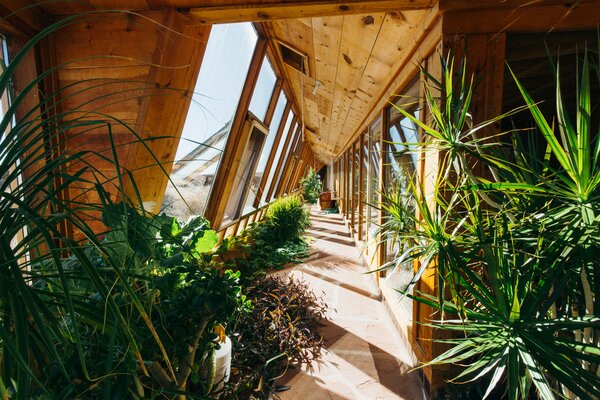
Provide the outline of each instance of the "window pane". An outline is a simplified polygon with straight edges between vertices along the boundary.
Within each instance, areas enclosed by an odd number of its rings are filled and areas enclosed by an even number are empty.
[[[297,135],[291,138],[290,142],[286,148],[282,152],[280,159],[280,170],[277,177],[275,181],[276,187],[275,192],[274,190],[273,197],[276,197],[276,192],[279,191],[280,187],[283,183],[282,181],[284,180],[282,176],[286,165],[287,161],[291,155],[291,150],[293,143],[297,137],[298,127],[298,123],[296,123],[293,130],[290,131],[290,135]]]
[[[266,113],[273,91],[277,78],[273,69],[268,59],[265,57],[256,83],[249,108],[249,111],[253,113],[260,121],[264,121]]]
[[[265,133],[256,127],[253,127],[249,140],[241,159],[239,169],[232,188],[224,215],[223,224],[236,220],[242,215],[243,207],[250,185],[250,181],[254,174],[265,138]]]
[[[193,98],[176,155],[176,160],[170,177],[189,206],[185,204],[171,183],[167,187],[163,204],[163,209],[170,214],[185,220],[191,215],[204,213],[205,208],[229,133],[232,121],[236,111],[257,40],[257,35],[250,23],[213,25],[198,78]]]
[[[379,167],[381,156],[380,140],[381,138],[382,128],[381,119],[380,119],[374,123],[369,132],[370,163],[369,168],[369,205],[369,213],[368,217],[369,227],[369,240],[373,239],[375,231],[377,230],[378,218],[379,213],[375,205],[378,203],[378,193],[380,182]]]
[[[386,187],[400,190],[403,195],[402,200],[405,207],[413,206],[409,192],[409,179],[413,179],[418,156],[416,143],[418,139],[418,130],[414,123],[391,106],[388,113],[389,121],[389,143],[385,143],[386,151],[384,166]],[[388,271],[385,280],[386,285],[394,289],[404,290],[412,279],[414,275],[412,262],[406,262]],[[402,93],[402,97],[395,104],[410,113],[416,118],[419,118],[418,102],[419,94],[419,80],[417,76]],[[402,250],[404,243],[398,241],[393,244],[388,242],[385,249],[385,261],[392,261]],[[412,317],[412,303],[408,297],[399,298],[400,306],[407,320]]]
[[[293,113],[289,112],[287,116],[286,123],[283,132],[283,134],[277,147],[271,170],[270,170],[268,179],[265,185],[264,193],[262,203],[267,203],[273,198],[273,193],[269,199],[266,198],[270,187],[273,182],[277,166],[281,157],[283,147],[287,138],[292,131],[290,127],[293,120]]]
[[[266,166],[274,144],[279,126],[282,120],[284,110],[287,103],[287,100],[283,92],[281,93],[276,106],[273,118],[265,144],[253,179],[244,210],[244,213],[251,211],[257,194],[259,189],[260,182],[262,181]]]

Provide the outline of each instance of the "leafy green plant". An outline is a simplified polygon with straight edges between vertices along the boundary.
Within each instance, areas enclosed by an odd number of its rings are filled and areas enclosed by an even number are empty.
[[[256,277],[264,275],[267,271],[280,268],[288,263],[298,263],[308,256],[309,244],[303,236],[293,237],[282,243],[275,239],[271,224],[267,222],[262,222],[253,224],[235,237],[230,239],[225,239],[212,258],[226,268],[241,272],[241,280],[243,284],[253,281]]]
[[[264,220],[260,222],[252,224],[234,237],[225,239],[213,254],[213,260],[227,268],[241,272],[243,283],[251,282],[257,276],[264,275],[266,271],[281,267],[292,262],[299,262],[308,255],[308,244],[303,235],[310,223],[309,214],[299,196],[288,196],[277,200],[270,205]]]
[[[123,182],[128,181],[136,194],[135,182],[119,163],[113,132],[116,126],[132,134],[132,140],[148,148],[142,139],[125,123],[98,110],[83,113],[79,109],[58,110],[63,100],[104,84],[100,82],[77,82],[62,90],[41,96],[41,102],[23,114],[28,95],[37,94],[38,85],[61,66],[44,72],[14,97],[0,120],[0,252],[0,378],[0,398],[34,399],[109,398],[149,398],[182,395],[190,376],[197,377],[196,355],[212,345],[212,325],[226,321],[247,306],[238,283],[239,274],[211,269],[204,254],[216,243],[215,234],[203,217],[182,225],[170,217],[149,217],[142,207],[140,198],[129,199]],[[23,59],[45,36],[90,14],[115,13],[100,11],[65,18],[40,32],[0,72],[0,94],[11,94],[11,80]],[[68,141],[99,130],[106,132],[111,146],[100,151],[62,151],[70,147]],[[67,200],[65,194],[71,189],[82,193],[81,198],[99,198],[98,204],[83,202],[80,198]],[[103,159],[103,169],[99,171],[89,159]],[[107,178],[107,164],[114,167],[114,179]],[[72,228],[83,240],[76,241],[65,227]],[[113,201],[115,196],[124,200],[116,205]]]
[[[556,125],[550,124],[515,76],[516,81],[535,122],[546,152],[540,154],[523,132],[513,132],[512,155],[507,159],[504,141],[479,138],[481,130],[520,109],[474,126],[469,119],[473,84],[467,80],[464,63],[455,74],[453,59],[443,60],[443,79],[440,83],[427,74],[426,105],[434,121],[427,125],[400,108],[401,113],[420,127],[427,137],[418,150],[440,157],[440,166],[433,190],[426,195],[420,184],[410,184],[413,201],[419,215],[394,192],[384,195],[382,209],[386,211],[388,220],[384,226],[390,238],[401,241],[400,252],[388,268],[407,261],[420,260],[421,266],[405,292],[415,300],[429,305],[440,311],[432,326],[454,332],[453,338],[441,340],[451,347],[429,364],[457,363],[465,368],[453,381],[460,383],[486,381],[483,397],[502,394],[510,399],[541,398],[598,398],[600,362],[598,304],[598,260],[593,257],[599,250],[600,131],[591,125],[599,120],[592,106],[588,51],[583,56],[577,87],[576,123],[572,123],[562,96],[558,66],[551,65],[556,73],[557,94]],[[434,295],[410,292],[425,271],[434,261],[438,271],[438,284]],[[473,169],[475,160],[486,168]],[[442,93],[441,100],[433,95],[438,89]]]
[[[235,325],[234,351],[234,363],[246,372],[252,375],[254,384],[260,388],[264,386],[270,387],[274,379],[283,373],[289,364],[309,364],[319,356],[322,348],[322,339],[317,331],[318,324],[325,316],[326,304],[312,292],[306,284],[292,278],[286,279],[275,276],[266,276],[256,280],[246,288],[248,298],[253,304],[252,313],[242,315]]]
[[[293,238],[298,237],[303,234],[310,225],[310,218],[308,210],[304,206],[300,197],[294,195],[280,198],[279,198],[269,205],[265,218],[265,224],[268,224],[271,237],[276,243],[282,243]]]
[[[14,97],[11,92],[11,81],[24,58],[47,35],[78,20],[82,16],[69,16],[43,30],[29,41],[8,65],[2,65],[0,77],[0,93],[13,97],[10,106],[4,110],[0,124],[0,253],[0,360],[0,397],[21,399],[44,398],[74,398],[95,389],[105,396],[115,395],[123,397],[139,396],[141,386],[137,374],[130,373],[137,368],[146,373],[139,341],[129,321],[135,317],[145,329],[152,331],[154,327],[137,289],[131,283],[128,266],[124,264],[122,255],[112,250],[120,245],[111,238],[100,240],[93,228],[98,221],[90,221],[89,217],[101,213],[102,206],[65,200],[64,194],[71,188],[89,188],[84,194],[94,198],[107,198],[104,184],[113,188],[123,198],[127,198],[122,182],[118,161],[92,151],[63,152],[68,140],[97,129],[103,129],[111,139],[113,125],[127,126],[120,121],[97,112],[58,111],[63,92],[47,93],[38,104],[22,113],[17,112],[27,105],[27,96],[37,93],[38,85],[58,68],[46,70]],[[105,175],[87,160],[97,156],[113,165],[118,177],[117,182],[106,182]],[[74,241],[63,227],[70,227],[87,239],[85,243]],[[68,254],[78,268],[68,268],[63,259]],[[85,91],[80,84],[74,84],[68,90],[78,93]],[[67,173],[74,165],[80,165],[80,169]],[[120,286],[118,291],[113,290],[116,282]],[[152,339],[160,343],[158,335]]]
[[[304,200],[310,204],[316,204],[318,200],[323,187],[322,183],[318,174],[313,168],[310,168],[308,173],[306,177],[302,178],[300,183],[303,190],[303,194]]]

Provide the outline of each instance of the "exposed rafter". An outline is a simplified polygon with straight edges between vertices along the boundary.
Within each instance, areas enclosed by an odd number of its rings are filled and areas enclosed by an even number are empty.
[[[238,1],[208,0],[202,7],[190,8],[189,12],[201,22],[210,24],[231,22],[260,21],[333,16],[394,11],[422,9],[431,7],[437,0],[381,0],[377,1],[367,0],[330,1],[316,0],[249,1],[242,4]]]

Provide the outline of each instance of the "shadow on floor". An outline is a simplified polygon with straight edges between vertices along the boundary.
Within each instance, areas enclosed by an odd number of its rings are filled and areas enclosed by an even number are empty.
[[[345,283],[331,277],[311,271],[309,268],[300,267],[296,270],[302,271],[302,272],[313,276],[317,278],[328,282],[350,291],[358,294],[378,301],[382,299],[381,291],[378,290],[378,293],[375,294],[363,289],[356,286]]]

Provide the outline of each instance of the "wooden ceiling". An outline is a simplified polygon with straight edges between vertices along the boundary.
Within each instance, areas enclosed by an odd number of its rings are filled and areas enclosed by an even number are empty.
[[[223,23],[241,21],[262,21],[264,29],[271,39],[292,45],[308,57],[309,73],[303,74],[288,66],[282,67],[287,81],[285,86],[291,88],[297,108],[300,112],[309,131],[306,136],[318,158],[326,162],[337,156],[356,135],[362,132],[391,94],[395,93],[399,71],[405,66],[416,63],[420,37],[432,26],[432,22],[440,12],[478,8],[519,7],[538,4],[541,0],[334,0],[78,0],[55,1],[35,0],[45,11],[41,14],[38,7],[30,8],[32,0],[1,0],[0,17],[20,9],[20,13],[8,15],[19,27],[21,19],[37,30],[55,16],[104,9],[122,9],[138,11],[175,9],[199,24]],[[565,0],[543,0],[543,3],[563,3]]]
[[[350,15],[281,20],[268,23],[268,30],[275,40],[291,45],[308,57],[309,70],[308,75],[286,65],[285,74],[292,87],[300,109],[304,110],[304,123],[309,132],[305,135],[317,156],[326,162],[336,157],[343,148],[362,127],[364,120],[379,100],[399,68],[407,62],[425,18],[431,16],[427,9]]]
[[[200,24],[242,21],[261,21],[271,39],[289,44],[308,57],[309,74],[305,75],[289,67],[283,67],[288,89],[292,88],[296,104],[308,130],[306,137],[317,157],[326,162],[337,155],[357,131],[366,116],[379,100],[393,76],[410,55],[423,20],[437,0],[357,0],[335,1],[293,0],[113,0],[47,1],[35,0],[52,16],[115,8],[141,11],[174,7],[196,19]],[[8,0],[15,2],[24,0]]]

